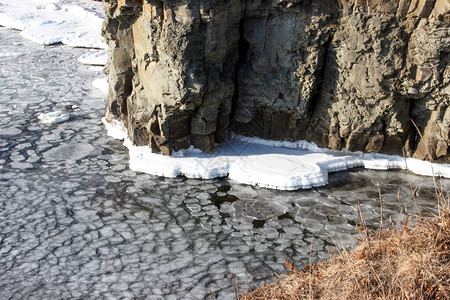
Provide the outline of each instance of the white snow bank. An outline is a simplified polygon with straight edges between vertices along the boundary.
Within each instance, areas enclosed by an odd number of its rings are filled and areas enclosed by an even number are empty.
[[[370,169],[407,169],[417,174],[441,176],[450,178],[450,164],[433,164],[415,159],[379,154],[343,151],[334,151],[320,148],[315,144],[304,141],[294,142],[270,141],[254,138],[235,136],[230,140],[220,146],[212,153],[204,153],[192,147],[175,153],[171,156],[165,156],[156,153],[152,153],[150,147],[143,147],[133,146],[127,136],[127,131],[123,123],[116,121],[110,123],[103,119],[109,135],[117,139],[125,140],[124,145],[129,149],[130,161],[130,168],[137,171],[168,177],[174,177],[181,175],[191,178],[210,178],[228,176],[232,179],[242,183],[283,190],[292,190],[327,185],[328,173],[356,167],[364,167]]]
[[[102,3],[88,0],[19,0],[15,1],[9,0],[0,0],[0,26],[22,30],[21,34],[26,38],[38,43],[46,45],[60,43],[75,47],[80,47],[106,49],[107,47],[101,35],[101,28],[104,15]]]

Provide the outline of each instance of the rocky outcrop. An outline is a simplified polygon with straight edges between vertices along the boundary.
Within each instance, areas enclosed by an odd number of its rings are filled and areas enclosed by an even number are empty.
[[[217,142],[224,142],[229,132],[271,139],[308,140],[329,148],[397,153],[432,160],[449,158],[450,128],[450,3],[446,0],[335,0],[171,0],[106,0],[103,34],[108,42],[110,50],[107,71],[110,85],[107,120],[117,119],[125,122],[131,139],[135,145],[146,145],[165,154],[193,145],[206,151],[212,150]]]
[[[369,1],[357,1],[351,4],[343,4],[341,17],[328,49],[322,84],[308,128],[307,138],[334,149],[346,148],[350,150],[381,151],[397,152],[404,148],[407,153],[421,159],[434,159],[447,156],[449,141],[448,121],[444,118],[449,102],[449,63],[450,28],[449,2],[441,1]]]

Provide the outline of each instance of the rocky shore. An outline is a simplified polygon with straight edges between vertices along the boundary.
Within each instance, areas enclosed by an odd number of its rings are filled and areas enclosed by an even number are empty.
[[[191,146],[207,151],[213,150],[216,144],[225,140],[229,132],[278,140],[306,140],[314,142],[321,147],[401,154],[421,159],[448,161],[450,140],[450,65],[450,3],[445,0],[351,1],[265,0],[207,0],[161,1],[105,0],[106,16],[102,33],[110,46],[107,70],[110,87],[106,120],[123,121],[127,127],[130,138],[135,145],[148,145],[154,150],[165,154]]]

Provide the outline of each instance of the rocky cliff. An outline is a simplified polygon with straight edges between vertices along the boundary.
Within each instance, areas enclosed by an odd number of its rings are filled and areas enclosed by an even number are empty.
[[[231,132],[270,139],[295,140],[305,139],[330,148],[406,154],[422,159],[448,160],[450,141],[450,2],[446,0],[167,0],[105,0],[106,17],[103,32],[110,50],[106,69],[110,86],[107,114],[107,120],[117,119],[125,122],[131,139],[135,145],[146,145],[165,154],[193,145],[209,152]]]

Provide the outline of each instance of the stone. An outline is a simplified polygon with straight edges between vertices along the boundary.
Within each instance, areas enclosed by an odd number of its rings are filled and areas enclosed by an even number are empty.
[[[351,150],[403,154],[423,159],[449,159],[448,121],[444,117],[449,100],[450,6],[447,1],[436,0],[367,0],[312,1],[258,0],[190,0],[172,1],[160,0],[128,1],[105,0],[106,17],[102,31],[110,49],[106,70],[110,86],[106,120],[117,119],[126,123],[132,141],[137,145],[147,144],[156,152],[170,153],[193,145],[205,151],[212,151],[216,144],[225,141],[231,132],[268,139],[283,140],[307,139],[321,146],[337,150],[344,148]],[[412,122],[421,130],[421,137]]]

